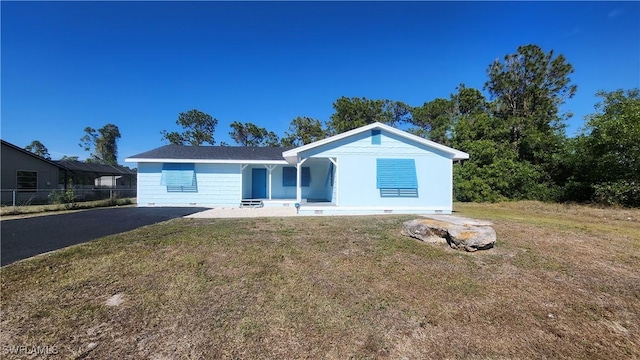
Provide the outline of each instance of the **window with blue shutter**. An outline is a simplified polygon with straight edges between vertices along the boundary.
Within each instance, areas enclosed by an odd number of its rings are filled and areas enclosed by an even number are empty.
[[[377,129],[375,129],[371,131],[371,144],[376,145],[380,145],[381,143],[381,130]]]
[[[301,186],[304,187],[308,187],[310,184],[310,168],[308,167],[302,167],[301,176]]]
[[[283,182],[282,186],[285,187],[296,186],[296,168],[292,167],[283,167]]]
[[[197,192],[197,187],[195,169],[195,165],[192,163],[164,163],[162,171],[160,184],[167,187],[167,192]]]
[[[415,163],[415,159],[377,159],[377,188],[380,189],[380,197],[418,197],[418,184]]]
[[[297,182],[297,173],[295,167],[283,167],[283,187],[287,187],[296,186]],[[301,174],[301,187],[308,187],[310,183],[310,167],[302,167]]]

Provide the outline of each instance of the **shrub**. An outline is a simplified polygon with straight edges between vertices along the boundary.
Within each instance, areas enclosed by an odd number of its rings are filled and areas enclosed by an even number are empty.
[[[593,185],[594,190],[593,199],[595,202],[606,205],[615,205],[631,207],[640,207],[640,184],[634,181],[624,180],[619,180],[612,182],[607,182]]]
[[[48,199],[50,204],[62,204],[63,202],[62,198],[63,196],[61,192],[57,190],[52,190],[48,195]]]
[[[65,191],[53,190],[48,194],[49,204],[64,204],[67,209],[73,208],[75,205],[75,191],[71,185]]]

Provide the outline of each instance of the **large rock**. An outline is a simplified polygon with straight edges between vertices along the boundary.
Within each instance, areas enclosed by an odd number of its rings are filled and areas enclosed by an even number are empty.
[[[490,223],[479,222],[474,220],[457,217],[438,216],[437,218],[427,218],[408,221],[403,224],[402,234],[408,236],[430,243],[447,243],[451,248],[463,250],[472,252],[478,250],[490,249],[494,246],[496,239],[496,234]]]

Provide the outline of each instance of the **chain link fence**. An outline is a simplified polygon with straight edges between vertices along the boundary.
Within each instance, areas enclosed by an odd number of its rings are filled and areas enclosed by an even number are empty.
[[[53,204],[57,204],[69,202],[78,202],[99,200],[125,198],[135,198],[137,194],[136,189],[102,188],[74,188],[70,190],[60,189],[32,190],[0,189],[0,197],[2,206],[11,206],[14,208],[21,206]]]

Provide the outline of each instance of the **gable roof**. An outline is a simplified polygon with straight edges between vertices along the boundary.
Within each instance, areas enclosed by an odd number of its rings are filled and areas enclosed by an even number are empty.
[[[94,164],[70,160],[58,160],[56,161],[47,159],[37,155],[25,149],[19,147],[4,140],[0,140],[2,144],[30,156],[54,166],[62,170],[73,171],[89,172],[113,175],[124,175],[126,174],[135,175],[136,171],[130,169],[119,165]]]
[[[64,167],[57,163],[53,161],[37,155],[27,150],[6,141],[0,139],[1,144],[9,147],[20,152],[35,158],[42,161],[59,168],[65,169]]]
[[[420,137],[384,124],[379,122],[376,122],[371,124],[361,127],[336,135],[296,148],[289,150],[283,152],[282,156],[290,163],[296,163],[299,154],[305,151],[343,139],[348,137],[375,129],[380,129],[406,139],[443,152],[450,155],[453,160],[463,160],[469,158],[469,154]]]
[[[258,164],[296,164],[299,153],[374,129],[380,129],[408,140],[448,154],[454,160],[463,160],[469,158],[469,154],[378,122],[371,124],[336,135],[305,145],[296,148],[286,147],[256,147],[234,146],[189,146],[170,144],[126,158],[124,162],[147,162],[158,163],[171,162],[200,163],[228,163],[241,164],[245,163]]]
[[[190,146],[176,145],[172,144],[163,146],[155,149],[132,156],[125,159],[126,162],[176,162],[177,159],[182,162],[199,163],[257,163],[284,164],[287,162],[283,158],[282,153],[291,149],[287,147],[255,147],[233,146]]]

